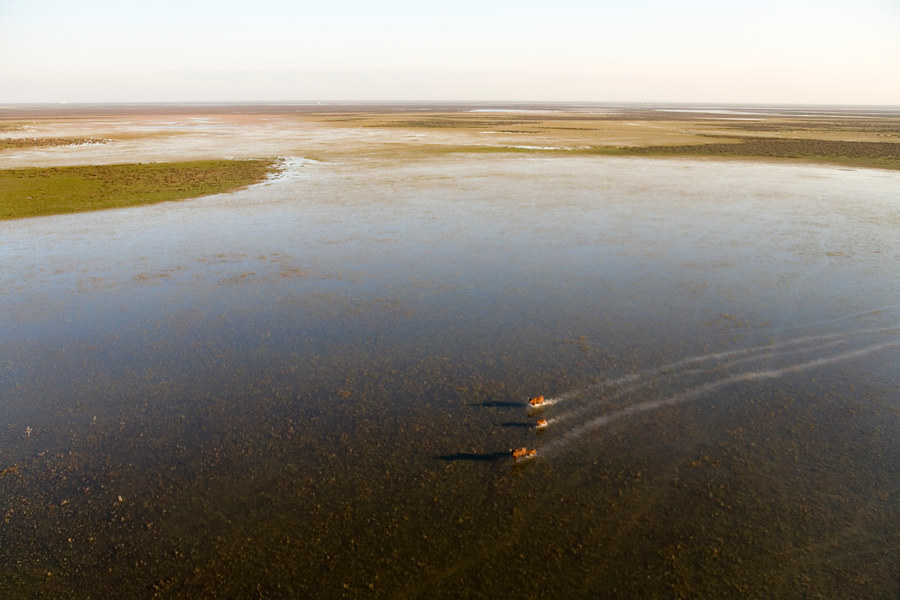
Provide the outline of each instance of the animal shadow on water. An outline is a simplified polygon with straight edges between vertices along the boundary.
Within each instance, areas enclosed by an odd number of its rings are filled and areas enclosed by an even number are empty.
[[[487,461],[495,461],[509,458],[511,455],[509,451],[505,451],[503,452],[475,453],[459,453],[437,456],[436,459],[447,461],[474,461],[478,462]]]
[[[504,422],[500,424],[502,427],[519,428],[530,428],[534,425],[528,422]]]
[[[478,406],[486,408],[519,408],[527,406],[526,402],[506,401],[486,401],[484,402],[476,403],[472,406]]]

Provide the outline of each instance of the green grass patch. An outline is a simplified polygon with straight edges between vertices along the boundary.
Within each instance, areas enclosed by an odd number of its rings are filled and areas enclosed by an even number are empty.
[[[260,181],[277,169],[277,160],[213,160],[167,163],[151,163],[0,170],[0,220],[118,208],[193,198],[237,189]]]
[[[619,156],[684,157],[708,157],[785,160],[794,159],[805,162],[817,162],[866,168],[900,169],[900,143],[888,142],[869,142],[808,139],[763,138],[744,137],[737,141],[703,144],[641,146],[595,146],[580,148],[562,148],[551,150],[536,148],[518,148],[511,146],[438,146],[431,151],[437,153],[541,153]]]
[[[900,143],[890,142],[873,142],[806,139],[768,138],[744,137],[738,142],[684,145],[638,147],[626,149],[626,154],[660,156],[674,155],[683,156],[712,156],[787,159],[798,159],[806,161],[823,162],[862,167],[870,167],[890,169],[900,169]]]

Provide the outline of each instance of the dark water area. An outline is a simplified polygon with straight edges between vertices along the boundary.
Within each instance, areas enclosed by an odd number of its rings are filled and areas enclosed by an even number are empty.
[[[298,161],[282,179],[225,196],[125,210],[0,223],[0,595],[7,597],[510,597],[891,597],[900,591],[900,223],[900,175],[884,171],[696,161],[462,156],[450,159],[358,167]],[[535,458],[514,462],[509,450],[537,448]],[[547,406],[529,411],[527,399],[542,393]]]

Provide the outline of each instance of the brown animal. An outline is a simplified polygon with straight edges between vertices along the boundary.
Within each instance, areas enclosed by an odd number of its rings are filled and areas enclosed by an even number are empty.
[[[529,403],[533,406],[537,406],[543,404],[545,400],[543,395],[535,397],[529,399]]]
[[[529,450],[524,447],[520,448],[511,450],[513,458],[517,460],[522,458],[531,457],[536,454],[536,449]]]
[[[536,428],[543,428],[547,426],[548,424],[547,420],[542,418],[543,419],[538,419],[536,423]]]

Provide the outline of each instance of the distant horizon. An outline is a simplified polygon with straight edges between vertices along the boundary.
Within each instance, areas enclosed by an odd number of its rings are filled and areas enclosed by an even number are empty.
[[[900,108],[900,104],[815,102],[752,102],[730,101],[725,102],[707,101],[655,101],[637,100],[633,101],[575,100],[452,100],[360,99],[323,100],[180,100],[76,101],[34,101],[0,102],[0,108],[10,107],[49,106],[182,106],[307,106],[352,105],[356,106],[377,105],[444,106],[486,106],[581,107],[671,107],[706,108],[730,107],[763,108]]]
[[[65,0],[0,0],[0,104],[264,103],[309,101],[370,103],[399,102],[593,102],[573,99],[596,98],[608,103],[878,106],[900,105],[900,4],[895,0],[759,0],[753,4],[690,0],[678,3],[654,0],[621,3],[560,0],[551,6],[537,0],[459,0],[451,5],[392,0],[376,3],[354,0],[315,3],[275,0],[255,6],[233,0],[159,0],[151,6],[136,0],[86,0],[76,3]]]

